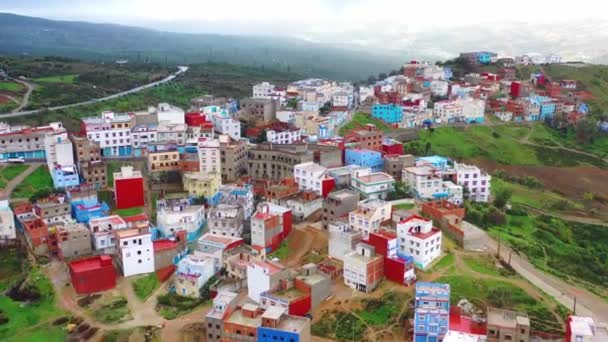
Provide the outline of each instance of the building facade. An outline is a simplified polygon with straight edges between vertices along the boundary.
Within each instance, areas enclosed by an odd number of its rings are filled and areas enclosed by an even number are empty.
[[[356,290],[366,293],[373,291],[384,277],[383,268],[383,256],[376,254],[374,247],[365,243],[361,242],[356,245],[355,250],[349,253],[344,256],[344,283],[348,286]]]
[[[401,221],[397,224],[397,234],[398,238],[397,249],[397,255],[404,257],[412,258],[416,267],[423,269],[427,268],[431,263],[441,255],[442,247],[442,232],[437,228],[433,227],[433,221],[421,217],[416,215],[413,215]]]
[[[413,342],[433,342],[442,340],[449,330],[450,314],[450,286],[447,284],[420,282],[416,284],[415,294],[414,325],[414,333]]]
[[[346,189],[336,191],[332,192],[331,191],[323,203],[322,226],[324,230],[328,230],[330,223],[334,220],[348,216],[349,213],[357,208],[359,200],[359,193]]]

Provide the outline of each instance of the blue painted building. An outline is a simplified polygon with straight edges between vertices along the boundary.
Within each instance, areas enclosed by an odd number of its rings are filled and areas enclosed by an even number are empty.
[[[58,165],[52,170],[51,174],[53,181],[54,188],[69,188],[77,186],[80,184],[80,177],[78,173],[73,165],[67,166],[62,166]]]
[[[442,341],[449,328],[450,296],[450,285],[446,284],[425,282],[419,282],[416,284],[415,297],[415,304],[413,329],[414,333],[413,342],[437,342]]]
[[[269,306],[261,317],[261,324],[257,329],[257,342],[301,342],[310,341],[311,337],[310,332],[310,319],[306,317],[295,316],[286,314],[288,312],[285,308],[277,306]]]
[[[477,56],[479,64],[487,64],[491,63],[492,56],[493,55],[488,52],[479,52]]]
[[[383,167],[383,161],[382,154],[377,151],[365,149],[345,149],[345,165],[356,165],[371,168],[373,172],[378,172],[382,171]]]
[[[400,123],[403,118],[403,108],[394,104],[374,104],[372,107],[372,117],[382,120],[390,124],[396,123]]]
[[[416,159],[416,163],[420,162],[422,163],[429,164],[434,167],[438,169],[443,170],[447,169],[449,165],[449,159],[445,157],[434,155],[435,156],[417,157]]]
[[[88,203],[84,201],[71,202],[72,217],[78,222],[88,224],[91,218],[102,217],[108,216],[110,213],[110,208],[107,203],[103,202]]]

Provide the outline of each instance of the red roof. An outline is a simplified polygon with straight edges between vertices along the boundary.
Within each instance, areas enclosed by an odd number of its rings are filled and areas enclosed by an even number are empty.
[[[140,214],[133,215],[131,216],[123,217],[123,220],[127,223],[131,223],[143,221],[148,221],[149,219],[146,213],[142,213]]]
[[[472,318],[468,316],[464,316],[459,313],[458,310],[450,310],[450,320],[449,324],[450,330],[465,333],[471,334],[482,335],[486,336],[487,332],[487,327],[485,323],[480,323],[474,322]]]
[[[429,221],[429,220],[422,217],[414,214],[414,215],[409,216],[406,218],[400,221],[399,223],[405,223],[416,219],[425,221]]]
[[[178,246],[178,242],[167,239],[160,239],[162,240],[157,240],[153,241],[153,248],[154,252],[157,252],[176,248]]]
[[[384,237],[388,239],[393,239],[397,238],[397,235],[395,233],[388,231],[384,230],[380,230],[377,232],[372,234],[374,234],[378,236]]]
[[[112,258],[108,255],[100,255],[102,256],[97,256],[78,260],[70,262],[69,266],[72,271],[77,273],[91,271],[100,269],[109,266],[107,265],[112,265]]]

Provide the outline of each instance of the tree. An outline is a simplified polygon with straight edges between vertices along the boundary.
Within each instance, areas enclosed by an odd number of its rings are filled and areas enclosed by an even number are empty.
[[[485,220],[486,225],[491,226],[501,226],[505,224],[506,224],[506,217],[504,213],[498,209],[494,207],[493,206],[485,216],[484,220]]]
[[[214,285],[217,280],[216,276],[212,276],[200,289],[199,291],[200,299],[203,301],[210,300],[211,298],[211,286]]]
[[[207,199],[205,196],[201,195],[201,196],[196,197],[192,199],[192,204],[195,205],[203,205],[203,206],[207,205],[208,200]]]
[[[510,199],[512,195],[512,190],[504,188],[496,191],[495,192],[494,198],[494,202],[493,202],[496,207],[500,209],[504,208]]]
[[[399,74],[399,71],[397,70],[392,70],[389,72],[389,76],[394,76]]]
[[[387,78],[388,77],[386,73],[379,73],[378,75],[378,79],[381,80],[383,80]]]
[[[371,85],[376,83],[377,80],[375,76],[372,75],[368,77],[367,81],[367,85]]]
[[[431,143],[430,141],[425,144],[425,146],[424,155],[428,155],[431,149]]]

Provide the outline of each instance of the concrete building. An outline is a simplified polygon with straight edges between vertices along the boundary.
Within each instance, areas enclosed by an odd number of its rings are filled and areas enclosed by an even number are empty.
[[[132,148],[131,131],[134,125],[134,121],[133,117],[127,114],[116,114],[107,110],[97,117],[87,117],[82,119],[81,126],[81,130],[89,139],[98,143],[101,149],[102,156],[126,156],[132,154]]]
[[[184,189],[190,196],[194,196],[198,197],[203,196],[208,199],[215,195],[221,185],[221,175],[218,173],[208,173],[198,172],[196,173],[190,172],[183,174],[182,181]]]
[[[375,233],[370,233],[367,242],[375,248],[376,253],[382,255],[384,258],[384,275],[386,279],[401,285],[409,285],[416,281],[416,277],[412,258],[404,258],[397,255],[397,234],[391,231],[385,230],[380,230]]]
[[[186,137],[187,141],[198,141],[199,138],[208,138],[212,139],[215,137],[214,124],[207,116],[200,112],[191,112],[185,114],[185,121],[187,126],[186,131]]]
[[[254,85],[253,88],[252,98],[259,98],[264,99],[269,98],[274,92],[275,94],[276,87],[275,85],[268,82],[262,82],[262,83]]]
[[[230,317],[232,313],[236,310],[238,293],[221,291],[213,299],[213,306],[206,316],[206,321],[207,341],[212,342],[216,342],[221,339],[224,331],[224,320]]]
[[[362,232],[355,230],[349,226],[348,222],[340,220],[333,220],[328,225],[329,236],[328,243],[328,255],[333,258],[340,260],[343,260],[345,255],[353,251],[358,243],[363,240]]]
[[[75,166],[73,150],[71,141],[68,138],[68,134],[65,132],[55,132],[46,135],[44,140],[47,165],[53,180],[53,184],[55,188],[69,188],[74,187],[80,184],[80,178]]]
[[[176,235],[178,231],[185,230],[187,234],[188,241],[193,241],[199,236],[205,222],[205,210],[203,205],[191,205],[188,197],[176,196],[169,196],[157,200],[157,227],[162,234],[167,237]]]
[[[219,139],[212,139],[202,138],[198,140],[198,148],[200,165],[200,169],[202,173],[215,173],[221,176],[221,158],[220,143]]]
[[[277,201],[277,204],[289,209],[291,211],[293,219],[299,221],[303,221],[322,208],[324,198],[312,191],[303,191],[284,198]]]
[[[76,293],[80,295],[106,291],[112,289],[116,286],[116,271],[112,262],[111,256],[107,255],[102,255],[71,261],[68,265],[71,282]]]
[[[119,230],[114,232],[117,246],[117,257],[116,261],[118,265],[122,270],[124,277],[140,274],[144,274],[154,272],[154,255],[153,244],[151,239],[151,235],[148,228],[139,229],[137,228]]]
[[[265,292],[276,289],[279,287],[280,280],[287,278],[287,270],[281,265],[268,260],[264,261],[257,261],[249,262],[247,266],[247,285],[249,298],[258,303],[260,302],[260,295]]]
[[[237,140],[241,140],[241,125],[240,121],[236,120],[230,116],[228,111],[217,106],[208,106],[203,109],[204,114],[213,122],[214,128],[216,133],[223,135],[227,135],[231,138]]]
[[[517,341],[530,342],[530,320],[527,314],[507,310],[488,307],[487,310],[487,342],[498,342]]]
[[[114,195],[116,202],[116,207],[119,209],[124,209],[144,206],[145,201],[144,190],[143,177],[140,171],[134,171],[132,166],[122,166],[120,172],[114,172],[113,176],[114,178]]]
[[[91,232],[83,223],[70,223],[58,226],[56,231],[58,246],[58,256],[62,259],[69,259],[88,255],[92,253],[91,242]]]
[[[241,186],[234,184],[230,185],[221,185],[214,196],[210,198],[208,204],[213,206],[221,204],[236,205],[243,208],[244,213],[244,217],[246,220],[250,218],[254,211],[254,201],[253,188],[251,185],[247,184]]]
[[[161,145],[156,145],[153,151],[148,151],[147,161],[147,165],[149,173],[160,172],[164,172],[179,171],[180,169],[179,160],[180,162],[180,154],[178,150],[176,145],[165,144]]]
[[[173,124],[185,124],[184,112],[181,108],[171,105],[167,103],[159,103],[155,111],[157,115],[157,119],[159,123],[164,121]]]
[[[608,341],[608,325],[600,323],[597,325],[591,317],[573,316],[568,316],[566,323],[566,327],[565,342],[597,342]]]
[[[414,156],[410,155],[402,155],[388,154],[384,156],[383,163],[383,168],[384,172],[392,176],[396,180],[398,181],[402,179],[403,169],[414,166],[415,162]]]
[[[379,119],[389,124],[396,124],[401,122],[403,118],[403,110],[400,106],[393,104],[373,104],[372,109],[371,116],[375,118]]]
[[[372,172],[380,172],[383,168],[383,161],[382,154],[378,151],[360,148],[356,148],[352,149],[350,148],[345,150],[345,165],[356,165],[371,168]]]
[[[334,191],[329,194],[323,203],[322,225],[323,229],[328,230],[330,223],[335,220],[348,216],[349,213],[357,208],[359,200],[359,193],[344,188],[343,190]]]
[[[253,342],[257,341],[257,330],[262,321],[261,315],[262,311],[257,305],[248,303],[238,308],[224,321],[223,340],[245,342]]]
[[[477,166],[460,163],[454,163],[455,177],[455,182],[459,185],[467,189],[468,189],[468,198],[473,201],[480,202],[488,202],[491,194],[490,192],[491,176],[478,168]]]
[[[327,174],[327,168],[312,162],[306,162],[294,166],[294,179],[298,186],[299,190],[304,191],[312,191],[324,198],[328,196],[335,186],[335,180]]]
[[[286,341],[311,341],[311,322],[310,318],[291,315],[286,314],[285,309],[277,307],[269,307],[261,316],[261,324],[257,329],[257,341],[265,342]]]
[[[189,254],[179,262],[175,278],[175,288],[176,294],[186,297],[196,298],[200,297],[200,290],[209,280],[215,273],[214,261],[201,255],[196,250],[193,254]]]
[[[277,111],[276,116],[278,121],[292,125],[295,124],[295,112],[293,111]]]
[[[369,199],[359,202],[357,209],[349,213],[349,226],[351,230],[362,233],[364,240],[368,238],[369,233],[376,232],[378,231],[382,223],[391,219],[391,212],[392,208],[391,204],[380,199]]]
[[[408,257],[413,258],[414,265],[421,269],[425,269],[429,265],[437,258],[441,255],[442,247],[442,232],[437,228],[433,227],[433,221],[421,217],[417,215],[413,215],[401,221],[397,224],[397,232],[398,240],[396,254],[404,258]]]
[[[332,287],[331,278],[319,270],[316,264],[310,263],[303,266],[295,278],[295,282],[300,282],[308,288],[306,292],[310,293],[311,301],[311,309],[315,309],[319,304],[331,295]]]
[[[266,211],[259,211],[254,214],[251,219],[251,244],[254,249],[266,251],[267,254],[278,248],[283,238],[283,226],[279,215],[270,213],[267,209]]]
[[[157,142],[167,142],[181,144],[179,145],[185,144],[187,136],[187,125],[183,123],[172,123],[168,121],[160,121],[157,127],[156,136]]]
[[[82,179],[84,183],[92,185],[96,189],[100,189],[106,187],[106,178],[107,168],[105,162],[102,161],[100,147],[98,143],[86,137],[82,137],[73,135],[70,138],[72,142],[73,150],[76,160],[75,160]]]
[[[345,137],[346,141],[350,143],[355,143],[357,147],[362,149],[366,149],[378,151],[382,151],[382,141],[384,136],[382,131],[376,129],[375,125],[371,124],[367,124],[365,129],[352,131],[346,134]]]
[[[198,254],[214,261],[215,273],[218,273],[226,264],[226,260],[233,252],[235,250],[244,244],[243,238],[217,235],[211,233],[207,233],[197,240],[197,248]]]
[[[344,256],[344,283],[348,286],[356,290],[367,293],[373,291],[384,277],[383,268],[383,256],[376,254],[374,247],[365,243],[361,242],[356,245],[355,250],[349,253]]]
[[[187,240],[185,231],[180,231],[175,237],[153,240],[154,262],[154,267],[155,271],[163,271],[169,268],[173,269],[179,262],[182,259],[188,254],[189,250],[187,244]]]
[[[377,172],[367,175],[351,177],[351,188],[359,193],[362,198],[375,199],[385,199],[389,193],[394,190],[395,180],[392,176],[382,172]]]
[[[9,201],[8,197],[5,192],[0,190],[0,240],[12,240],[16,238],[16,230],[15,219],[12,211],[9,205]]]
[[[118,215],[109,216],[90,219],[88,224],[91,234],[92,243],[95,250],[105,253],[109,253],[113,252],[116,245],[116,240],[114,234],[115,231],[122,230],[127,228],[127,223]]]
[[[207,222],[208,230],[211,234],[223,236],[238,237],[242,236],[244,224],[244,212],[242,207],[237,205],[224,204],[220,204],[209,208],[207,212]]]
[[[157,142],[157,135],[158,123],[150,123],[148,124],[139,124],[135,126],[132,130],[132,138],[133,144],[134,154],[141,153],[141,149],[146,149],[149,144]]]
[[[61,122],[53,122],[46,126],[33,127],[23,126],[9,126],[0,132],[0,159],[19,158],[21,157],[27,160],[38,159],[46,159],[45,146],[45,139],[46,135],[58,133],[66,132]]]
[[[462,204],[462,187],[451,182],[447,181],[443,181],[441,170],[429,165],[420,164],[420,166],[408,167],[404,169],[402,179],[404,183],[410,187],[416,197],[423,199],[446,199],[455,204]]]
[[[266,129],[266,140],[271,143],[276,144],[293,144],[298,142],[302,140],[302,129],[294,127],[289,128],[282,129]]]
[[[242,140],[234,140],[224,136],[219,136],[220,146],[220,153],[221,175],[222,182],[235,182],[247,174],[248,168],[247,159],[248,145],[246,141]]]
[[[473,123],[480,123],[484,122],[485,102],[484,100],[469,98],[460,98],[452,100],[447,100],[436,102],[434,106],[433,114],[435,118],[448,123],[460,122]]]
[[[33,205],[33,212],[35,216],[43,220],[48,225],[67,222],[72,222],[70,204],[66,200],[65,195],[61,194],[57,195],[52,195],[46,198],[38,199]]]
[[[449,330],[450,314],[450,286],[446,284],[423,282],[416,283],[414,316],[413,325],[414,335],[413,342],[423,342],[442,341]]]
[[[278,101],[270,99],[262,98],[249,98],[241,101],[241,109],[244,114],[254,117],[259,121],[270,122],[274,121],[276,118],[276,113],[278,106]]]
[[[342,152],[337,147],[318,144],[294,144],[276,145],[267,143],[263,143],[251,148],[249,152],[249,176],[255,179],[264,179],[276,181],[286,178],[294,177],[293,172],[294,166],[306,162],[314,162],[325,167],[337,166],[342,164]]]

